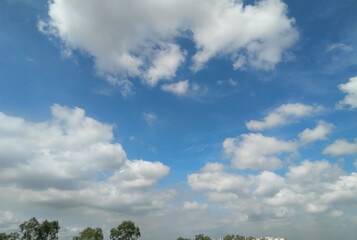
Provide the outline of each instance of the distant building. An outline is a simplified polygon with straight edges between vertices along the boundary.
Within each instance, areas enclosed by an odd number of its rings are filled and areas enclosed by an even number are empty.
[[[285,238],[281,238],[269,237],[262,237],[260,238],[256,238],[256,240],[287,240]]]

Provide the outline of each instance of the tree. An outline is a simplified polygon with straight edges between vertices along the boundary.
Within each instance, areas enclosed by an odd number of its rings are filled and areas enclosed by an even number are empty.
[[[59,221],[55,221],[49,222],[46,220],[40,224],[38,229],[37,232],[38,239],[45,240],[58,240],[58,233],[60,228],[58,222]]]
[[[99,228],[93,229],[89,227],[79,233],[79,236],[77,236],[73,237],[73,240],[103,240],[103,233],[101,228]]]
[[[19,226],[22,234],[24,235],[20,238],[23,240],[33,240],[37,239],[37,234],[39,226],[39,223],[35,217],[34,217],[29,220],[24,222]]]
[[[202,234],[199,234],[195,236],[195,240],[211,240],[211,238],[207,236],[205,236],[205,235],[201,233]]]
[[[113,240],[135,240],[139,238],[141,236],[139,228],[137,226],[136,227],[132,221],[124,221],[116,228],[112,228],[110,232],[110,239]]]
[[[180,238],[177,238],[177,240],[191,240],[187,238],[178,237]]]
[[[20,238],[20,234],[17,232],[13,232],[9,234],[8,233],[6,240],[19,240]]]
[[[20,229],[23,236],[20,238],[23,240],[58,240],[58,233],[60,228],[58,222],[59,221],[55,221],[49,222],[46,220],[44,221],[40,224],[35,217],[34,217],[29,220],[24,222],[20,225]]]

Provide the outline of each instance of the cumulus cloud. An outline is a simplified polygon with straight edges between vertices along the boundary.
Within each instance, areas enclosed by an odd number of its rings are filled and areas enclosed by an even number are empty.
[[[192,69],[196,71],[202,68],[207,61],[214,57],[227,55],[232,59],[234,68],[240,68],[246,65],[261,69],[269,69],[281,61],[285,51],[297,40],[298,34],[294,26],[294,18],[287,18],[287,6],[280,0],[262,0],[252,4],[243,4],[243,1],[219,0],[204,1],[171,0],[164,3],[153,0],[143,2],[138,0],[130,1],[124,1],[106,0],[99,2],[92,0],[88,1],[78,0],[55,0],[49,2],[48,19],[38,21],[38,27],[39,31],[59,38],[67,50],[80,50],[88,53],[94,57],[96,67],[99,72],[124,78],[131,77],[141,77],[148,85],[155,86],[159,81],[175,77],[177,69],[185,61],[186,53],[177,43],[177,39],[182,37],[191,38],[195,45],[197,51],[193,55],[193,64]]]
[[[321,120],[318,124],[314,129],[310,129],[308,128],[303,131],[304,132],[299,133],[299,137],[301,142],[304,144],[306,144],[314,142],[318,140],[325,140],[327,139],[326,135],[331,132],[331,131],[334,126],[334,125]]]
[[[357,140],[356,138],[354,143],[351,143],[344,139],[337,139],[330,145],[325,148],[322,153],[324,154],[328,154],[333,156],[346,155],[354,155],[356,152],[357,154]]]
[[[177,68],[180,66],[185,59],[185,53],[181,53],[179,46],[174,44],[168,44],[168,46],[158,53],[156,57],[155,56],[152,65],[148,70],[145,76],[145,78],[150,86],[155,86],[159,80],[164,79],[170,79],[175,77]]]
[[[357,106],[357,77],[353,77],[348,80],[350,81],[344,84],[340,84],[338,87],[340,90],[346,94],[345,98],[338,103],[337,106],[338,107],[348,106],[352,109],[356,108]]]
[[[283,219],[289,221],[293,215],[295,221],[298,217],[306,217],[310,214],[324,214],[327,216],[337,217],[343,214],[341,207],[346,207],[345,203],[348,202],[351,210],[353,209],[353,204],[357,204],[357,189],[356,185],[357,177],[356,173],[347,174],[344,170],[339,167],[324,160],[320,161],[313,161],[306,160],[295,166],[290,166],[287,172],[283,176],[270,171],[264,171],[256,175],[250,175],[235,173],[229,173],[223,170],[214,172],[202,172],[188,175],[188,184],[196,191],[207,195],[209,199],[209,203],[218,203],[221,208],[226,208],[235,210],[237,215],[244,216],[252,220],[258,216],[266,220]]]
[[[194,190],[199,191],[213,191],[217,193],[232,193],[240,195],[246,195],[247,191],[247,181],[243,177],[236,175],[219,171],[214,172],[204,172],[200,173],[192,174],[188,176],[188,183]]]
[[[170,92],[177,95],[185,95],[189,89],[189,81],[187,80],[183,81],[181,81],[176,83],[168,84],[163,84],[161,87],[162,90],[168,92]]]
[[[85,115],[85,110],[78,108],[70,108],[54,104],[52,108],[52,119],[44,122],[34,123],[18,117],[12,117],[0,112],[0,185],[3,191],[15,194],[20,202],[38,203],[56,208],[83,207],[113,211],[123,210],[134,211],[157,209],[164,204],[162,200],[168,197],[164,192],[153,193],[151,189],[158,180],[169,173],[169,168],[159,162],[150,162],[142,160],[128,160],[125,152],[119,143],[113,143],[113,126],[98,121]]]
[[[297,120],[298,119],[304,117],[309,116],[322,110],[323,110],[323,106],[311,106],[299,103],[293,104],[284,104],[270,112],[265,116],[263,120],[258,121],[256,120],[252,120],[246,123],[246,127],[250,130],[255,131],[259,131],[285,125]]]
[[[283,153],[294,153],[297,149],[298,146],[295,142],[279,140],[273,137],[266,137],[259,133],[252,133],[248,134],[243,134],[239,137],[235,138],[228,138],[224,140],[223,145],[223,149],[226,156],[230,159],[233,166],[238,169],[250,169],[254,170],[271,169],[269,170],[282,168],[282,161],[278,157]]]

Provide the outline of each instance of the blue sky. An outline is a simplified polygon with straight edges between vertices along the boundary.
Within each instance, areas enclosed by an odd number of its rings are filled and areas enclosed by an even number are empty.
[[[89,225],[107,230],[124,220],[131,219],[141,227],[143,239],[175,239],[180,236],[191,237],[201,232],[216,238],[235,233],[256,236],[279,236],[294,240],[303,239],[353,239],[356,233],[357,165],[356,121],[357,95],[356,41],[357,37],[357,2],[353,0],[301,1],[264,0],[258,1],[207,0],[191,1],[103,1],[64,0],[44,1],[22,0],[4,0],[0,4],[0,190],[9,193],[0,195],[0,231],[14,231],[19,223],[33,216],[43,219],[58,219],[62,227],[60,238],[67,239]]]

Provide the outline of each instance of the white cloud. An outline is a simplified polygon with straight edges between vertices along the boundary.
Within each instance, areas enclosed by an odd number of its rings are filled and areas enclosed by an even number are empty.
[[[267,137],[260,134],[249,133],[251,134],[243,134],[239,137],[235,138],[227,138],[223,143],[224,154],[230,159],[233,166],[238,169],[250,169],[254,170],[269,169],[279,169],[282,165],[282,161],[277,157],[283,153],[294,153],[297,149],[298,145],[294,142],[289,142],[277,139],[273,137]]]
[[[272,172],[268,171],[263,171],[262,173],[256,176],[252,177],[252,180],[256,183],[257,187],[254,191],[255,194],[259,196],[274,196],[279,190],[281,188],[285,185],[285,179],[282,177]]]
[[[188,175],[188,184],[196,191],[208,196],[210,203],[218,204],[220,208],[227,209],[231,209],[235,211],[235,216],[247,216],[247,218],[252,220],[257,216],[266,221],[275,221],[279,219],[283,221],[304,221],[308,219],[311,214],[323,214],[327,217],[337,217],[342,215],[341,207],[350,211],[356,212],[354,207],[357,202],[357,177],[356,173],[347,174],[339,167],[324,160],[313,162],[306,160],[296,166],[291,166],[285,175],[281,175],[268,171],[261,172],[257,175],[249,175],[242,173],[228,173],[223,170],[214,172],[201,172]]]
[[[306,144],[317,141],[318,140],[325,140],[327,139],[326,135],[331,132],[331,131],[334,126],[333,124],[325,122],[326,121],[319,121],[318,125],[313,129],[308,129],[310,128],[305,129],[303,132],[299,133],[299,137],[301,142],[305,144]]]
[[[290,123],[300,118],[304,117],[309,116],[322,110],[323,110],[323,106],[311,106],[299,103],[293,104],[284,104],[270,112],[265,116],[263,120],[259,121],[255,120],[252,120],[246,123],[246,127],[250,130],[255,131],[259,131],[271,128],[285,125]]]
[[[148,70],[145,76],[147,83],[152,86],[155,86],[160,79],[170,79],[176,76],[176,71],[179,66],[184,62],[186,53],[181,52],[179,46],[174,44],[168,44],[168,46],[159,51],[154,58],[152,65]]]
[[[189,89],[190,85],[188,80],[184,80],[186,81],[181,81],[176,83],[168,84],[163,84],[161,87],[162,90],[168,92],[170,92],[177,95],[185,95]]]
[[[227,84],[233,87],[236,86],[238,85],[236,84],[238,84],[236,80],[234,80],[231,78],[227,79],[229,80],[218,80],[217,83],[219,85]]]
[[[152,188],[158,180],[169,173],[169,168],[161,163],[141,160],[128,160],[125,152],[119,143],[113,143],[113,126],[102,123],[85,115],[85,110],[78,108],[73,109],[54,104],[52,108],[52,120],[37,123],[29,122],[21,118],[8,116],[0,112],[0,183],[1,191],[7,192],[8,196],[15,198],[19,205],[35,203],[54,208],[75,208],[98,209],[109,211],[146,211],[163,208],[163,201],[169,196],[164,192],[153,192]]]
[[[207,210],[208,206],[208,204],[200,204],[195,201],[191,202],[187,201],[184,201],[183,206],[183,210],[188,211],[203,211]]]
[[[346,95],[344,99],[340,101],[339,102],[337,106],[340,107],[342,107],[346,105],[349,105],[351,109],[353,109],[357,107],[357,76],[349,79],[349,82],[348,82],[344,84],[340,84],[338,87],[342,92],[346,93]]]
[[[188,175],[188,183],[194,190],[199,191],[213,191],[219,193],[234,193],[235,195],[244,196],[247,194],[247,187],[248,185],[246,179],[240,176],[219,171],[220,172],[205,172],[194,174]]]
[[[153,123],[157,118],[156,114],[152,113],[145,113],[144,111],[143,116],[148,125],[152,125]]]
[[[339,49],[340,50],[344,51],[348,51],[348,52],[353,50],[354,49],[350,46],[342,43],[334,43],[336,44],[329,45],[327,48],[327,52],[328,52]]]
[[[215,162],[217,163],[207,163],[204,167],[199,170],[202,172],[216,172],[221,171],[226,167],[223,164],[219,163]]]
[[[120,90],[120,92],[124,98],[130,95],[134,94],[133,87],[133,85],[129,80],[125,79],[119,79],[115,77],[108,75],[106,78],[107,80],[110,84],[118,86]]]
[[[324,154],[328,154],[333,156],[346,155],[354,155],[356,152],[357,154],[357,140],[356,138],[354,143],[349,143],[347,140],[343,139],[337,139],[330,145],[325,148],[322,153]]]
[[[333,165],[329,163],[329,162],[325,160],[312,162],[308,160],[304,160],[299,166],[295,166],[289,167],[289,171],[286,175],[291,183],[297,184],[301,187],[303,187],[306,189],[311,189],[315,191],[318,191],[324,187],[320,185],[321,182],[325,183],[329,183],[337,181],[339,177],[344,174],[343,170],[338,167],[337,165]]]
[[[196,24],[193,30],[193,35],[198,51],[193,57],[195,70],[199,70],[209,59],[215,56],[224,54],[231,55],[234,63],[234,68],[242,67],[245,63],[257,68],[266,69],[271,68],[281,60],[282,53],[296,41],[298,33],[293,27],[294,19],[288,19],[286,15],[287,9],[286,5],[282,1],[276,0],[257,1],[255,5],[248,5],[243,7],[243,1],[221,1],[201,2],[202,11],[206,11],[206,16],[200,18],[201,13],[196,19]]]
[[[203,67],[205,63],[215,56],[229,55],[234,63],[234,68],[239,68],[247,65],[262,69],[269,69],[281,61],[284,53],[297,39],[298,34],[294,26],[294,19],[287,18],[287,6],[280,0],[262,0],[250,5],[243,5],[243,1],[219,0],[204,1],[171,0],[164,3],[154,0],[142,2],[137,0],[125,1],[105,0],[98,2],[94,0],[55,0],[49,2],[48,19],[38,21],[38,30],[49,35],[53,35],[61,39],[66,49],[78,49],[86,52],[94,57],[96,68],[100,72],[126,79],[130,77],[142,77],[149,85],[154,86],[158,81],[175,77],[177,69],[185,60],[186,53],[176,43],[178,38],[191,36],[197,51],[193,57],[193,69],[198,70]]]

